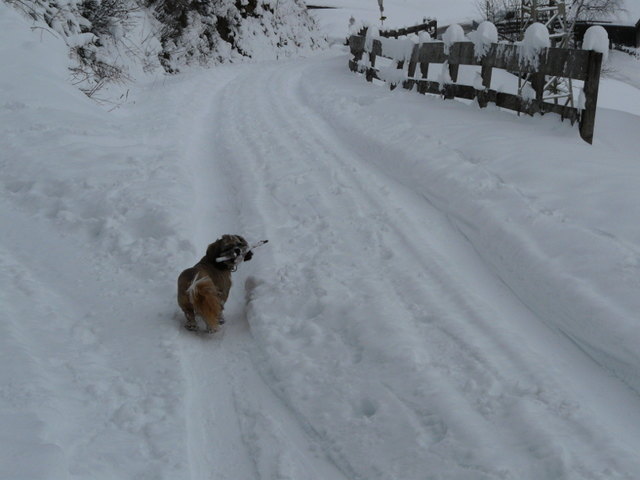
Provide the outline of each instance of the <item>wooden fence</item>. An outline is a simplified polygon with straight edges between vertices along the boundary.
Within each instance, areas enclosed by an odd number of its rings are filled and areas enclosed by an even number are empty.
[[[364,73],[368,81],[382,78],[376,66],[376,56],[395,60],[397,69],[404,69],[407,62],[406,78],[400,82],[404,88],[411,89],[415,86],[419,93],[429,93],[442,95],[446,98],[476,99],[481,108],[490,102],[507,109],[528,114],[554,112],[574,122],[579,119],[580,136],[591,145],[593,139],[600,74],[603,54],[593,51],[552,48],[539,49],[533,56],[523,51],[523,47],[513,44],[490,44],[482,56],[476,56],[474,44],[470,42],[454,43],[447,48],[443,42],[430,42],[414,45],[412,51],[403,58],[398,58],[390,39],[374,39],[367,49],[365,35],[354,35],[349,38],[350,49],[353,56],[349,63],[350,70]],[[584,81],[584,103],[581,108],[544,101],[543,96],[546,75]],[[530,76],[532,88],[535,92],[535,99],[490,89],[493,68]],[[460,65],[481,66],[482,89],[456,83]],[[447,64],[452,83],[441,83],[427,79],[430,64]],[[368,54],[368,63],[362,61],[365,54]],[[391,88],[395,88],[396,82],[390,82]],[[419,65],[420,74],[416,74]]]
[[[409,27],[397,29],[383,30],[379,30],[379,36],[387,38],[396,38],[412,34],[418,34],[424,32],[430,35],[431,38],[436,39],[438,32],[438,25],[437,20],[432,19],[426,20],[421,24]],[[357,34],[357,36],[365,36],[368,28],[369,27],[363,26]],[[349,45],[349,38],[347,38],[345,45]]]

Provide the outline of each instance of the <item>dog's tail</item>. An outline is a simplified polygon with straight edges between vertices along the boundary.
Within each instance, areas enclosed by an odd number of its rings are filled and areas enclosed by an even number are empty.
[[[187,291],[191,303],[194,307],[196,313],[200,315],[206,322],[210,329],[215,330],[218,328],[220,315],[222,311],[222,306],[220,302],[217,289],[209,276],[198,273],[189,287]]]

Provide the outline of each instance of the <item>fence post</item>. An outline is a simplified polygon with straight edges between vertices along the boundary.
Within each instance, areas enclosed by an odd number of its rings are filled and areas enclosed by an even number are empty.
[[[602,64],[603,54],[592,50],[589,54],[587,69],[587,76],[583,87],[585,99],[584,109],[581,115],[579,125],[581,137],[591,145],[593,142],[593,138],[595,125],[596,109],[601,68]]]
[[[427,81],[429,69],[429,63],[424,61],[424,58],[420,58],[420,65],[421,77],[424,81],[418,83],[417,92],[425,94],[427,90],[426,84],[427,86]]]
[[[429,64],[428,62],[420,61],[421,78],[427,81],[429,69]]]
[[[533,107],[535,104],[535,108],[528,112],[529,115],[533,115],[533,113],[537,110],[540,114],[544,114],[543,105],[543,101],[545,84],[546,78],[544,74],[538,73],[533,73],[530,77],[530,83],[536,94],[536,100],[534,105],[530,105]]]
[[[449,74],[453,83],[457,82],[458,78],[459,70],[459,64],[455,64],[449,63],[448,67],[449,71]]]
[[[408,77],[410,78],[415,76],[415,74],[417,66],[419,50],[419,45],[415,45],[413,48],[411,58],[408,67]]]
[[[368,82],[372,82],[374,77],[375,64],[376,60],[376,56],[374,52],[373,51],[369,53],[369,56],[370,66],[367,70],[366,75],[366,79]]]
[[[482,84],[485,90],[477,92],[477,101],[480,108],[486,108],[488,101],[488,93],[487,93],[490,89],[492,74],[492,68],[493,59],[485,57],[482,62],[481,72]]]
[[[358,63],[362,60],[364,53],[364,39],[362,36],[358,36],[352,35],[348,40],[350,51],[353,56],[349,63],[350,71],[357,72],[358,70]]]
[[[413,48],[410,60],[408,66],[407,79],[404,83],[404,89],[411,90],[416,82],[414,79],[416,71],[419,55],[419,48],[420,48],[419,44],[415,44]]]

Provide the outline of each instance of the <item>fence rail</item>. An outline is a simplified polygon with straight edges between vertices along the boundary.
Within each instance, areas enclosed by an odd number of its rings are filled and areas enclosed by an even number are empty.
[[[432,38],[436,38],[437,31],[438,25],[436,20],[430,20],[419,25],[404,28],[381,31],[380,34],[381,36],[391,38],[397,38],[400,36],[404,36],[417,33],[424,32],[428,33]]]
[[[491,44],[480,57],[476,54],[474,44],[470,42],[454,43],[447,48],[443,42],[430,42],[414,45],[411,51],[399,59],[391,39],[374,39],[366,49],[367,38],[363,35],[350,36],[349,42],[352,58],[349,63],[350,70],[364,74],[369,82],[375,79],[384,80],[375,65],[377,56],[395,60],[397,69],[403,69],[408,61],[406,77],[402,82],[389,82],[392,89],[399,83],[406,89],[415,89],[420,93],[440,94],[447,98],[477,99],[479,105],[484,108],[490,102],[507,109],[531,115],[538,113],[556,113],[574,122],[578,119],[581,138],[591,144],[593,140],[599,83],[603,54],[593,51],[552,48],[545,48],[533,53],[525,52],[522,46],[511,44]],[[582,108],[543,101],[545,76],[555,76],[584,81],[584,104]],[[535,92],[535,98],[528,98],[518,95],[496,91],[490,88],[493,68],[501,69],[521,75],[530,74],[532,88]],[[457,83],[459,65],[481,66],[482,89]],[[430,64],[447,64],[452,83],[440,83],[427,79]],[[364,54],[368,54],[368,65],[362,61]],[[421,72],[417,76],[418,65]]]

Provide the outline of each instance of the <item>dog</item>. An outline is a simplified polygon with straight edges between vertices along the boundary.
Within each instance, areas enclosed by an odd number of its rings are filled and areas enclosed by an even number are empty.
[[[192,267],[185,270],[179,275],[177,283],[177,301],[186,318],[185,329],[192,331],[197,331],[196,316],[200,316],[205,321],[207,333],[214,333],[219,329],[219,325],[224,323],[222,313],[232,285],[231,274],[242,261],[249,261],[253,254],[247,242],[241,235],[224,235],[208,246],[205,256]]]

